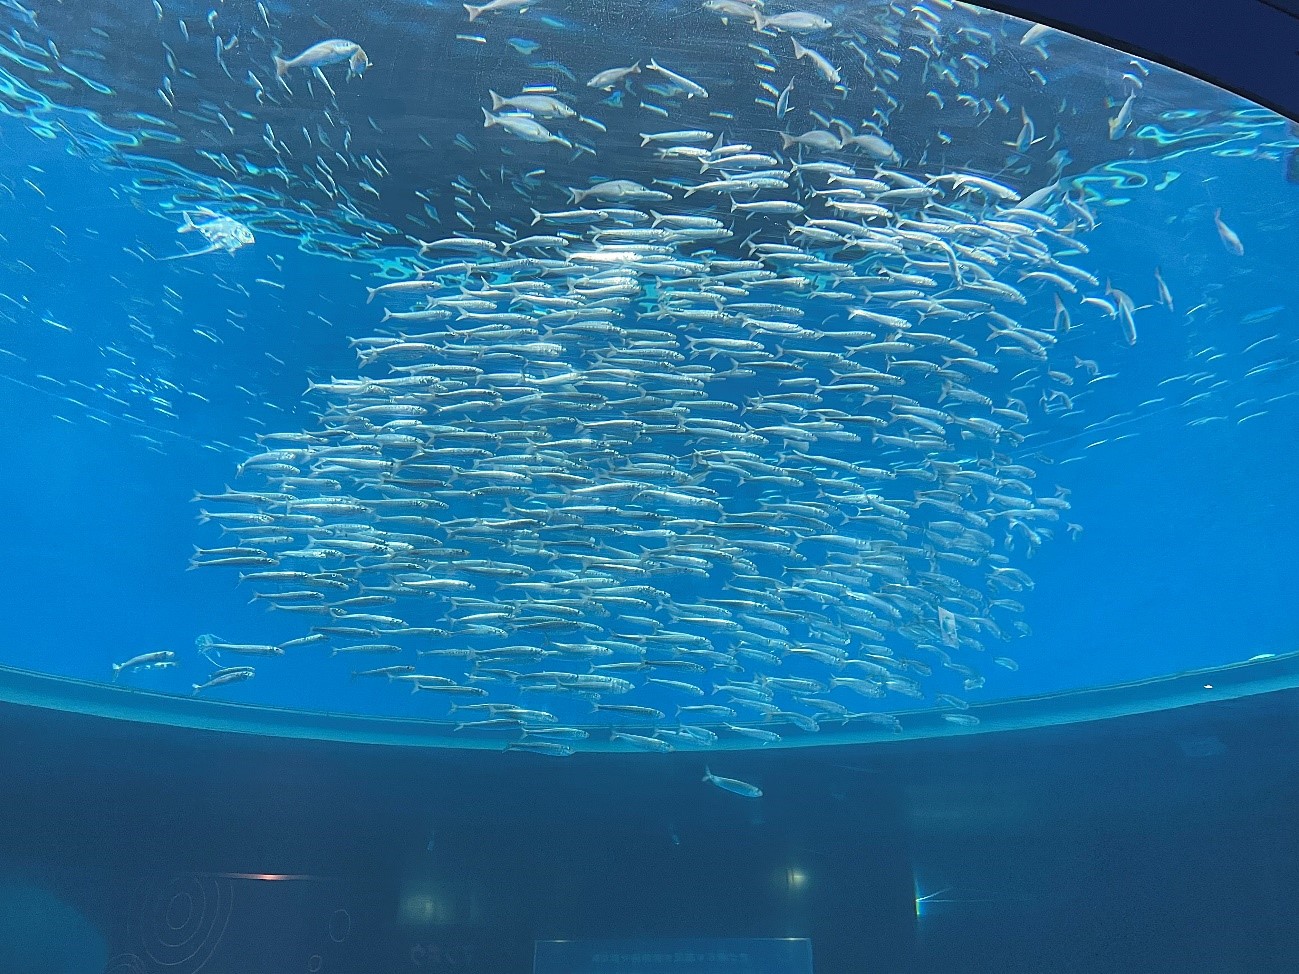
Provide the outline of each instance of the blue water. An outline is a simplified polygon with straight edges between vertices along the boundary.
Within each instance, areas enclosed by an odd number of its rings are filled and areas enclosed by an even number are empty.
[[[513,142],[478,122],[486,91],[548,81],[576,94],[582,111],[614,129],[660,130],[721,123],[704,110],[735,112],[730,135],[771,137],[773,124],[731,74],[754,57],[746,29],[683,5],[619,13],[613,6],[487,15],[469,25],[458,5],[391,5],[366,13],[269,5],[267,29],[255,4],[223,4],[213,32],[204,9],[129,10],[102,3],[83,24],[56,7],[32,24],[5,6],[10,28],[115,93],[5,61],[0,143],[11,163],[0,178],[0,401],[7,419],[0,510],[6,511],[3,664],[103,682],[114,664],[144,652],[176,651],[176,669],[134,674],[124,685],[183,695],[212,672],[193,644],[205,632],[236,642],[281,643],[306,633],[304,619],[267,612],[230,570],[185,570],[194,548],[228,543],[196,520],[195,491],[220,492],[262,433],[315,428],[318,402],[303,397],[308,382],[359,374],[349,339],[375,333],[381,311],[364,289],[410,272],[408,240],[463,232],[449,183],[466,177],[492,208],[475,233],[496,238],[495,220],[528,234],[527,204],[560,208],[558,187],[614,177],[653,178],[640,161]],[[1287,510],[1296,461],[1286,443],[1299,412],[1294,321],[1299,295],[1293,258],[1299,190],[1285,180],[1285,157],[1295,146],[1281,119],[1157,66],[1150,66],[1128,136],[1110,142],[1103,123],[1121,104],[1126,57],[1056,36],[1048,60],[1016,43],[1024,27],[985,17],[979,24],[1006,36],[982,84],[988,99],[1004,91],[1015,109],[976,125],[907,87],[888,128],[906,171],[971,170],[1031,192],[1059,174],[1055,153],[1068,151],[1064,174],[1098,220],[1075,264],[1133,295],[1139,339],[1129,348],[1117,323],[1094,313],[1080,348],[1105,379],[1075,372],[1074,409],[1036,408],[1016,455],[1032,458],[1041,497],[1066,487],[1072,507],[1043,546],[1010,554],[1035,585],[1020,594],[1025,632],[985,653],[1014,658],[1017,672],[980,661],[988,682],[969,697],[977,702],[1128,681],[1293,650],[1299,611],[1288,575],[1296,530]],[[257,678],[216,696],[295,709],[442,717],[447,706],[378,682],[348,681],[350,670],[396,661],[331,659],[312,647],[257,665]],[[350,83],[328,68],[337,101],[298,77],[293,97],[268,106],[243,75],[253,69],[267,82],[270,47],[292,49],[331,35],[363,38],[374,67]],[[596,70],[652,54],[710,88],[707,106],[676,100],[671,120],[605,99],[582,84]],[[256,243],[236,252],[157,262],[201,241],[175,235],[182,209],[219,203],[254,229]],[[343,190],[332,200],[308,186],[302,168],[319,150],[322,131],[333,147],[348,132],[349,155],[382,159],[391,178],[339,163]],[[1031,106],[1043,147],[1011,161],[1020,103]],[[919,702],[899,697],[871,709],[896,712],[931,704],[934,691],[959,692],[960,680],[938,673]],[[293,146],[288,185],[259,139],[266,123]],[[174,113],[151,88],[162,71],[195,112]],[[1219,208],[1246,247],[1243,258],[1227,252],[1213,226]],[[492,178],[498,168],[550,170],[532,187]],[[22,81],[51,101],[22,114],[13,93]],[[222,70],[211,54],[213,34],[241,36]],[[1053,313],[1044,292],[1020,316],[1044,328]],[[249,161],[236,178],[210,160],[222,151]],[[1176,310],[1157,306],[1154,267],[1160,266]],[[121,133],[170,132],[124,152]],[[510,37],[541,40],[539,53],[522,56]],[[1045,90],[1022,78],[1026,64],[1047,75]],[[577,83],[531,58],[572,65]],[[180,52],[180,72],[168,71],[163,44]],[[181,43],[177,15],[200,42]],[[239,134],[227,140],[218,107]],[[805,113],[787,131],[813,126]],[[598,145],[596,128],[574,130]],[[565,721],[591,719],[574,706]],[[850,10],[825,11],[850,24]],[[870,88],[855,78],[851,98]]]

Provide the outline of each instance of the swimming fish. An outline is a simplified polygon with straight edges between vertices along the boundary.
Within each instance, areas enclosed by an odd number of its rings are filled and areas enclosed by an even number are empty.
[[[317,43],[309,47],[293,58],[286,60],[277,55],[273,57],[276,76],[282,78],[292,69],[301,67],[315,69],[345,61],[349,64],[348,77],[360,77],[372,64],[362,48],[355,42],[343,39],[329,39]]]
[[[702,781],[712,784],[721,789],[746,798],[760,798],[763,794],[762,790],[757,786],[737,779],[722,777],[715,775],[706,767]]]
[[[183,212],[183,225],[177,229],[177,233],[199,232],[208,242],[208,246],[200,249],[162,258],[162,260],[172,260],[203,255],[221,250],[231,253],[254,242],[254,235],[246,225],[229,217],[223,216],[206,208],[199,208],[196,212],[202,218],[202,222],[195,223],[190,211]]]
[[[1215,209],[1213,217],[1220,240],[1228,252],[1236,256],[1243,256],[1245,252],[1243,244],[1238,236],[1223,220],[1221,216],[1221,209]]]
[[[140,669],[150,669],[164,666],[168,664],[174,665],[176,654],[172,651],[161,651],[138,655],[121,663],[112,664],[113,679],[115,683],[122,673]]]

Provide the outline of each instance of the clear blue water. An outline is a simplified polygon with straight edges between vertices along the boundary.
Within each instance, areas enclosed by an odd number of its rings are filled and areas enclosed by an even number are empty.
[[[888,633],[881,648],[931,663],[920,697],[829,695],[852,709],[888,714],[935,705],[937,692],[985,701],[1116,683],[1292,650],[1298,616],[1286,570],[1295,541],[1287,494],[1295,462],[1285,444],[1296,419],[1294,229],[1299,192],[1284,176],[1295,142],[1281,119],[1191,78],[1056,33],[1024,46],[1025,24],[934,4],[940,40],[916,13],[825,9],[836,28],[802,37],[841,65],[840,93],[787,53],[789,34],[762,35],[686,4],[630,9],[614,4],[487,14],[470,24],[460,6],[388,4],[369,11],[225,3],[210,27],[207,8],[95,5],[88,18],[56,6],[31,19],[7,5],[0,139],[11,162],[0,180],[0,390],[7,430],[0,508],[6,511],[6,631],[0,663],[52,674],[108,682],[112,665],[146,652],[175,651],[177,667],[123,676],[121,685],[187,696],[215,667],[194,645],[205,632],[235,643],[281,644],[309,633],[313,619],[268,611],[231,569],[186,570],[194,550],[231,543],[197,519],[191,496],[254,483],[235,474],[262,434],[318,429],[322,398],[303,396],[308,383],[361,375],[350,339],[382,333],[382,301],[366,304],[366,288],[409,277],[421,263],[410,241],[465,234],[497,242],[554,227],[530,227],[528,208],[563,209],[566,188],[614,178],[670,182],[673,214],[713,214],[736,232],[717,251],[740,258],[743,238],[785,243],[784,219],[732,215],[716,196],[681,194],[698,172],[638,150],[634,133],[703,128],[769,152],[781,148],[763,80],[779,89],[796,78],[786,132],[826,129],[809,111],[879,124],[897,150],[896,173],[974,172],[1027,194],[1058,182],[1043,208],[1061,228],[1086,222],[1063,201],[1066,191],[1096,228],[1076,234],[1089,252],[1062,258],[1098,280],[1066,298],[1075,327],[1053,347],[1048,366],[1066,376],[1025,379],[993,353],[986,322],[925,319],[923,328],[976,339],[999,375],[969,385],[1025,402],[1022,443],[959,440],[942,460],[986,458],[994,448],[1032,469],[1038,498],[1066,489],[1070,506],[1033,547],[1002,518],[994,551],[1034,583],[1023,592],[984,591],[1022,602],[1023,612],[1000,616],[1007,639],[982,638],[951,655],[987,679],[969,692],[922,647],[942,647],[935,619],[921,638]],[[416,658],[336,658],[314,644],[256,664],[256,679],[215,690],[213,697],[297,709],[445,719],[448,701],[349,673]],[[514,95],[526,84],[553,85],[607,132],[579,120],[551,125],[591,151],[531,143],[481,125],[489,89]],[[324,68],[336,97],[304,71],[276,90],[270,60],[332,35],[361,41],[374,66],[349,82],[341,65]],[[203,205],[248,224],[257,241],[239,250],[159,262],[203,241],[175,235],[183,213]],[[583,84],[596,71],[653,57],[708,88],[709,99],[656,95],[645,71],[615,98]],[[870,440],[816,444],[822,454],[872,467],[911,463]],[[724,596],[725,571],[664,582],[668,605]],[[1052,288],[1032,283],[1024,306],[997,306],[1030,328],[1053,330]],[[1137,342],[1083,296],[1104,297],[1106,279],[1133,297]],[[589,701],[565,695],[543,701],[568,724],[593,722]],[[433,627],[466,612],[423,599],[407,622]],[[724,478],[708,482],[727,505],[751,503],[757,488]],[[643,685],[615,702],[671,709],[680,699]],[[783,301],[846,328],[838,306],[799,294]],[[732,401],[774,391],[766,376],[732,380]],[[1106,127],[1134,89],[1131,127],[1112,141]],[[1243,257],[1229,252],[1214,225],[1216,209],[1244,243]],[[845,149],[824,155],[872,176],[876,162]],[[875,37],[872,82],[848,41]],[[822,679],[827,671],[791,657],[781,675]],[[769,672],[752,664],[741,674],[710,672],[702,684]],[[1007,262],[995,277],[1015,286],[1026,267]],[[1158,304],[1157,266],[1174,300],[1172,311]],[[1022,141],[1021,108],[1035,122],[1034,138]],[[801,603],[802,623],[832,609]],[[788,723],[738,719],[798,736]],[[679,438],[640,445],[672,453]],[[967,198],[945,201],[991,217]],[[960,107],[963,92],[987,108]]]

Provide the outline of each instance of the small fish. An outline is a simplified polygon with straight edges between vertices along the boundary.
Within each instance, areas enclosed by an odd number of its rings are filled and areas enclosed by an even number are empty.
[[[348,77],[360,77],[372,63],[362,48],[355,42],[343,39],[329,39],[312,45],[293,58],[288,60],[273,55],[273,60],[277,78],[283,78],[290,69],[302,67],[313,69],[346,61],[349,65]]]
[[[772,28],[792,33],[810,33],[828,30],[833,26],[832,22],[819,15],[804,11],[794,11],[781,14],[768,18],[755,10],[756,20],[755,29],[760,31],[768,28]]]
[[[197,213],[204,218],[203,222],[195,223],[190,212],[183,213],[184,224],[176,230],[180,233],[197,232],[207,240],[209,245],[204,248],[162,258],[165,261],[204,255],[220,250],[230,253],[255,242],[254,234],[247,226],[231,218],[223,216],[206,208],[200,208]]]
[[[115,683],[122,673],[138,669],[147,669],[170,663],[174,664],[176,654],[172,651],[162,651],[138,655],[122,663],[112,664],[113,679]]]
[[[1158,294],[1158,300],[1162,304],[1170,311],[1174,311],[1174,303],[1170,292],[1162,276],[1160,268],[1156,266],[1154,273]]]
[[[612,68],[598,73],[587,82],[587,87],[595,88],[600,90],[611,91],[617,84],[633,74],[639,74],[641,70],[640,62],[638,61],[626,68]]]
[[[461,4],[468,14],[468,18],[471,23],[484,13],[498,12],[517,8],[522,13],[534,0],[491,0],[487,3],[480,5]]]
[[[1132,118],[1132,106],[1135,96],[1135,92],[1131,92],[1123,103],[1117,115],[1113,118],[1108,120],[1109,139],[1115,141],[1122,138],[1131,124]]]
[[[1224,247],[1235,256],[1243,256],[1245,252],[1243,244],[1237,234],[1222,220],[1221,209],[1215,209],[1214,214],[1215,225]]]
[[[678,88],[686,92],[688,98],[698,97],[704,99],[708,98],[708,92],[699,84],[658,64],[655,60],[651,59],[648,65],[648,69],[656,72]]]
[[[791,38],[795,60],[808,59],[827,82],[833,85],[839,84],[841,79],[839,72],[827,59],[816,50],[805,47],[795,38]]]
[[[219,672],[207,681],[200,684],[192,684],[192,694],[196,695],[205,689],[245,681],[254,677],[254,671],[250,668],[237,668],[226,671]]]
[[[558,757],[570,756],[575,752],[575,748],[571,745],[551,741],[531,740],[522,740],[507,744],[505,751],[519,751]]]
[[[721,789],[746,798],[760,798],[764,794],[758,786],[736,779],[718,776],[713,774],[706,765],[703,781],[712,784]]]

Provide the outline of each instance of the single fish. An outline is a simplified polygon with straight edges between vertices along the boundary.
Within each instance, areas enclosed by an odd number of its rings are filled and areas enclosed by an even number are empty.
[[[201,222],[195,223],[190,212],[183,213],[184,223],[177,229],[178,233],[198,232],[209,242],[207,247],[160,259],[171,260],[199,256],[221,250],[231,253],[254,242],[253,233],[246,225],[205,208],[201,208],[196,212],[205,219]]]
[[[610,91],[619,83],[633,74],[639,74],[641,70],[640,62],[638,61],[626,68],[613,68],[602,71],[597,74],[587,82],[587,87],[595,88],[601,90]]]
[[[172,651],[162,651],[138,655],[122,663],[112,665],[113,678],[115,682],[123,672],[127,672],[137,669],[143,669],[152,668],[163,664],[174,663],[176,653]]]
[[[761,798],[763,793],[758,786],[736,779],[714,775],[707,766],[702,781],[710,783],[719,788],[737,795],[748,798]]]
[[[473,22],[484,13],[497,12],[513,9],[517,9],[523,12],[534,0],[491,0],[487,4],[478,5],[462,4],[468,15],[469,22]]]
[[[1243,244],[1237,234],[1222,220],[1221,209],[1215,209],[1214,214],[1215,225],[1224,247],[1235,256],[1243,256],[1245,252]]]
[[[283,78],[289,70],[301,67],[310,69],[314,69],[346,61],[349,66],[348,77],[360,77],[372,63],[362,48],[355,42],[343,39],[329,39],[317,43],[309,47],[293,58],[286,60],[278,56],[272,56],[277,78]]]

